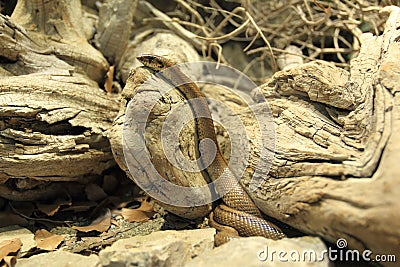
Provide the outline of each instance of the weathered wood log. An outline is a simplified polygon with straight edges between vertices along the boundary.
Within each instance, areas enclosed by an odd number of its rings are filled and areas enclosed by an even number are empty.
[[[387,8],[391,13],[382,36],[363,35],[361,53],[352,61],[350,73],[325,62],[317,61],[278,72],[253,95],[242,96],[232,95],[223,89],[209,86],[202,88],[207,97],[218,99],[230,106],[240,116],[248,134],[251,153],[242,181],[257,204],[265,213],[307,233],[318,235],[331,242],[344,237],[350,249],[370,249],[376,254],[394,254],[399,257],[400,234],[398,197],[400,189],[400,175],[395,167],[399,157],[398,116],[399,67],[396,59],[400,58],[398,19],[399,8]],[[100,48],[110,59],[115,60],[121,80],[127,83],[118,115],[118,101],[103,91],[99,86],[109,68],[106,58],[87,42],[93,37],[93,20],[87,20],[78,0],[41,2],[20,0],[11,18],[0,15],[0,196],[10,199],[27,200],[51,197],[65,189],[72,191],[82,190],[70,182],[85,183],[95,178],[115,163],[110,151],[110,142],[118,165],[129,174],[122,148],[122,134],[127,103],[138,93],[138,88],[151,75],[145,68],[139,68],[129,74],[137,54],[145,52],[171,56],[179,61],[196,61],[199,57],[188,44],[168,34],[156,32],[152,38],[148,38],[149,32],[138,35],[123,53],[107,49],[111,39],[104,27],[104,34],[97,37]],[[172,91],[155,108],[148,126],[146,141],[158,171],[164,176],[182,185],[205,184],[200,173],[187,175],[166,162],[158,136],[166,117],[183,100],[179,93]],[[270,168],[264,168],[259,164],[270,160],[261,157],[262,141],[257,128],[257,122],[241,97],[245,98],[252,108],[271,110],[275,129],[275,156]],[[194,160],[193,131],[187,126],[179,137],[182,153]],[[199,50],[203,49],[203,44],[175,22],[164,20],[163,24],[175,31]],[[205,215],[210,209],[209,205],[201,207],[200,211],[192,208],[179,209],[166,205],[173,212],[191,218]],[[218,140],[228,159],[231,144],[244,141],[230,140],[223,128],[217,125]],[[143,2],[138,9],[162,17],[166,16]],[[250,179],[257,179],[265,181],[255,190],[250,190]],[[214,105],[211,110],[217,118],[226,115]],[[260,95],[268,99],[268,106],[257,101]],[[157,94],[157,88],[149,88],[148,92]],[[147,179],[145,167],[141,178]],[[107,133],[115,116],[113,128]],[[126,12],[126,18],[131,18],[132,13]],[[47,185],[49,181],[62,183]],[[118,23],[130,23],[118,19]],[[125,41],[118,47],[126,47]]]
[[[259,156],[262,143],[255,127],[257,123],[244,102],[220,89],[203,90],[207,97],[218,99],[225,103],[231,103],[248,131],[251,148],[249,163],[241,181],[249,190],[250,194],[257,204],[265,213],[307,233],[318,235],[329,241],[334,242],[340,238],[345,238],[349,249],[369,249],[375,254],[394,254],[399,258],[398,248],[400,244],[399,205],[396,197],[400,194],[400,174],[394,167],[399,157],[398,141],[396,133],[398,112],[396,92],[398,88],[398,67],[395,63],[400,52],[397,40],[400,33],[395,26],[400,20],[398,16],[398,8],[392,7],[385,10],[391,13],[383,35],[362,34],[362,47],[358,56],[352,60],[350,73],[323,61],[312,62],[276,73],[267,83],[261,86],[261,92],[268,100],[268,105],[272,112],[276,137],[275,157],[269,169],[262,169],[258,163],[269,160]],[[162,147],[149,134],[146,138],[146,144],[153,158],[165,158]],[[142,74],[137,71],[132,73],[130,89],[139,87],[143,80],[139,78]],[[180,147],[184,154],[189,154],[193,139],[180,140]],[[264,180],[260,187],[252,192],[249,187],[251,179]],[[150,130],[160,127],[164,120],[153,119],[148,122]],[[220,138],[222,148],[229,148],[231,143],[237,141]],[[169,170],[172,166],[160,160],[157,169]],[[154,113],[155,118],[167,116],[172,109],[166,107],[161,114]],[[251,107],[262,109],[264,104],[258,105],[256,93]],[[163,104],[169,107],[173,98],[162,98]],[[222,111],[216,107],[212,109],[216,116],[223,116]],[[147,167],[143,165],[145,174]]]
[[[104,2],[99,9],[99,19],[97,25],[97,32],[95,36],[95,41],[97,46],[102,53],[108,60],[112,64],[118,65],[119,62],[128,45],[131,31],[131,26],[134,14],[136,9],[137,1],[127,0],[123,0],[113,1],[109,0]]]
[[[146,103],[152,105],[157,102],[160,95],[155,88],[141,88],[142,84],[151,77],[151,73],[146,68],[136,68],[129,76],[122,94],[123,98],[119,113],[109,134],[114,156],[119,165],[133,181],[144,180],[148,181],[152,175],[150,171],[146,172],[151,166],[141,166],[137,163],[130,162],[130,166],[143,167],[144,171],[131,173],[128,168],[126,161],[131,161],[131,157],[125,153],[123,146],[123,142],[134,142],[139,143],[143,140],[139,137],[129,140],[128,136],[123,134],[124,129],[135,116],[135,112],[139,113],[144,110]],[[174,181],[176,185],[191,186],[206,185],[207,183],[200,172],[195,174],[186,172],[174,167],[170,164],[166,163],[162,148],[163,144],[161,139],[155,138],[161,134],[164,120],[173,109],[180,104],[183,98],[173,90],[162,98],[167,101],[155,106],[152,117],[156,120],[148,125],[147,129],[148,135],[146,140],[149,144],[148,148],[153,156],[153,163],[159,173],[163,176]],[[139,36],[139,40],[135,40],[130,45],[122,61],[124,66],[136,66],[140,63],[135,59],[135,55],[142,53],[161,54],[167,54],[180,61],[198,61],[199,57],[195,50],[182,40],[173,34],[165,32],[158,32],[153,35],[143,36]],[[211,208],[211,203],[198,207],[178,207],[172,206],[167,203],[158,202],[169,211],[187,218],[198,218],[204,216],[210,212]],[[192,141],[181,142],[186,145],[188,157],[194,159],[195,155],[195,147],[191,145],[194,141],[194,127],[188,127],[181,137]],[[178,197],[175,192],[163,192],[173,197]],[[133,108],[128,111],[127,107],[129,100]],[[126,69],[122,67],[121,71],[123,75]]]
[[[116,97],[105,93],[99,86],[108,68],[108,64],[102,54],[91,46],[87,40],[91,35],[91,26],[85,20],[78,0],[72,1],[48,1],[44,2],[30,1],[19,1],[11,18],[0,15],[0,56],[2,60],[0,67],[0,132],[0,196],[10,199],[19,200],[45,199],[57,195],[71,187],[71,191],[77,190],[76,186],[70,186],[65,183],[74,182],[86,183],[100,177],[103,172],[115,164],[106,135],[118,111],[118,101]],[[58,185],[49,185],[50,181],[63,183]]]
[[[375,254],[395,254],[399,258],[398,248],[400,244],[399,204],[397,200],[400,190],[400,174],[395,165],[400,156],[398,137],[396,133],[399,123],[397,119],[399,113],[396,93],[399,85],[389,81],[399,81],[399,66],[395,63],[400,54],[400,48],[396,40],[400,35],[400,31],[393,26],[400,22],[399,8],[387,9],[392,11],[382,36],[363,35],[360,54],[351,63],[351,70],[349,75],[336,68],[327,69],[326,64],[312,63],[274,75],[267,87],[279,94],[279,98],[271,99],[270,103],[275,117],[277,136],[276,158],[269,176],[261,188],[251,194],[262,210],[270,215],[306,232],[319,235],[328,240],[334,242],[340,238],[346,238],[349,248],[362,250],[368,248]],[[287,91],[291,91],[292,96],[285,96]]]

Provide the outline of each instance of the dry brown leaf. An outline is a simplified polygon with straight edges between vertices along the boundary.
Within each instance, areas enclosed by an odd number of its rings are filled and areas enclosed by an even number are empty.
[[[71,206],[72,203],[71,200],[67,200],[59,198],[55,200],[54,203],[49,204],[43,203],[36,203],[38,209],[42,212],[49,216],[53,216],[61,207],[62,206]]]
[[[149,212],[143,211],[136,209],[131,209],[123,208],[122,211],[122,215],[127,222],[141,222],[148,221],[154,214],[154,212]]]
[[[155,213],[153,209],[154,202],[153,201],[147,202],[149,201],[144,200],[139,208],[135,209],[123,208],[122,211],[122,215],[125,220],[129,222],[140,222],[147,221],[151,218],[152,218]]]
[[[111,225],[111,212],[108,208],[105,213],[92,222],[90,225],[86,226],[72,226],[72,228],[81,232],[87,232],[94,231],[103,232],[108,230]]]
[[[85,187],[85,191],[88,199],[92,201],[97,201],[105,199],[107,196],[107,195],[101,187],[96,184],[91,183],[93,184],[89,184]]]
[[[98,205],[98,203],[93,201],[84,201],[80,202],[74,202],[70,207],[64,208],[62,209],[63,213],[65,211],[69,211],[78,212],[87,211],[94,207]]]
[[[62,236],[55,234],[51,233],[44,229],[42,229],[35,232],[35,236],[34,238],[37,244],[37,248],[49,251],[55,250],[58,246],[65,238]]]
[[[111,225],[112,224],[116,226],[119,227],[120,225],[118,221],[114,219],[112,219],[111,221]]]
[[[153,206],[154,208],[154,200],[148,200],[151,198],[145,198],[147,199],[143,199],[143,200],[140,207],[138,208],[139,210],[148,211],[154,211]]]
[[[130,198],[122,197],[110,196],[108,198],[113,205],[118,209],[125,208],[128,206],[132,206],[132,205],[137,203],[137,206],[140,207],[141,203],[147,199],[149,198],[146,196],[134,197],[136,198],[128,197]]]
[[[0,243],[0,261],[1,261],[7,256],[11,253],[15,253],[19,251],[21,249],[22,245],[22,243],[20,239],[18,238],[13,238],[15,239],[7,240],[6,240]]]
[[[121,208],[126,207],[126,204],[132,202],[131,198],[129,201],[125,201],[123,197],[117,196],[110,196],[108,197],[109,201],[113,204],[113,206],[120,209]]]

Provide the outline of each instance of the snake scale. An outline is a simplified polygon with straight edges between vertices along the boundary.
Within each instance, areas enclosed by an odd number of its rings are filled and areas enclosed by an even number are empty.
[[[138,60],[145,66],[160,74],[161,78],[175,87],[187,100],[196,99],[190,106],[195,119],[197,138],[197,152],[200,159],[207,156],[207,151],[216,147],[216,152],[215,157],[205,169],[205,171],[212,181],[219,180],[219,185],[224,189],[229,189],[229,192],[223,195],[222,200],[223,203],[216,207],[210,215],[210,225],[219,231],[215,240],[217,245],[224,243],[238,235],[243,236],[262,236],[276,240],[286,236],[276,225],[264,220],[260,211],[235,177],[234,173],[230,170],[226,161],[219,150],[213,122],[206,98],[195,83],[181,71],[176,67],[172,67],[177,64],[170,59],[161,56],[146,54],[137,56]],[[201,141],[208,139],[213,141],[212,147],[207,147],[207,142],[202,144]],[[159,72],[171,67],[169,72]]]

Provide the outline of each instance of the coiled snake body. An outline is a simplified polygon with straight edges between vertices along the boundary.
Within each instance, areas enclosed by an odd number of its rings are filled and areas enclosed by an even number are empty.
[[[166,81],[178,89],[187,100],[196,99],[190,106],[195,119],[197,138],[197,152],[200,159],[208,157],[207,150],[215,148],[206,147],[211,143],[201,141],[209,139],[215,144],[216,148],[215,158],[211,162],[205,169],[211,180],[215,182],[218,178],[220,188],[230,190],[222,198],[223,203],[216,207],[214,211],[210,214],[210,224],[219,231],[215,241],[217,245],[223,243],[237,235],[246,236],[262,236],[273,239],[280,239],[286,237],[279,228],[273,224],[263,219],[262,214],[249,196],[239,183],[219,150],[211,114],[205,97],[196,84],[192,81],[176,67],[173,67],[176,63],[171,60],[164,57],[148,54],[137,56],[137,58],[142,64],[156,72],[172,67],[170,72],[162,72],[160,76]]]

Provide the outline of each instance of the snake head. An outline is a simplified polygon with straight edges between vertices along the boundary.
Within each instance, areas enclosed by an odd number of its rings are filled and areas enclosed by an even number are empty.
[[[155,55],[151,54],[141,54],[136,57],[143,65],[154,70],[155,71],[160,71],[164,69],[172,66],[175,65],[175,62],[162,56]]]

